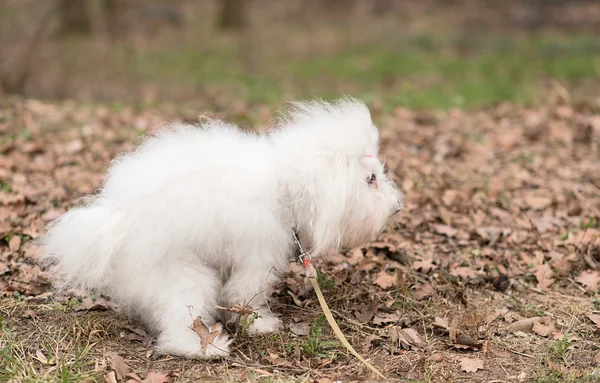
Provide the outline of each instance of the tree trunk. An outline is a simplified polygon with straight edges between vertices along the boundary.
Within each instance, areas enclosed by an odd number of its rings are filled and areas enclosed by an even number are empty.
[[[218,22],[217,26],[221,29],[243,29],[246,25],[245,2],[249,0],[220,0],[221,4]]]
[[[59,34],[63,35],[82,34],[89,35],[92,31],[92,25],[90,16],[88,12],[88,8],[89,2],[85,0],[58,0],[58,9],[60,21]]]

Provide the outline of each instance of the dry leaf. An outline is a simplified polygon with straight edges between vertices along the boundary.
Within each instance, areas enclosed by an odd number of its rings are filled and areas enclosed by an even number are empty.
[[[590,320],[596,324],[597,328],[600,329],[600,315],[596,314],[588,314],[587,316]]]
[[[119,356],[116,352],[110,352],[104,355],[108,359],[108,363],[110,367],[116,374],[116,379],[120,380],[124,379],[131,371],[130,367],[126,363],[123,357]]]
[[[434,226],[434,230],[439,234],[444,235],[448,237],[455,237],[458,232],[459,231],[447,225],[441,224],[435,224]]]
[[[532,331],[541,336],[547,337],[553,333],[556,329],[555,330],[554,323],[548,318],[544,317],[539,320],[534,322],[532,327]]]
[[[80,304],[74,307],[74,311],[80,311],[87,310],[85,311],[103,310],[107,310],[111,309],[112,303],[107,300],[101,297],[94,299],[90,298],[84,298]]]
[[[377,278],[375,279],[373,283],[385,290],[388,289],[396,284],[397,278],[396,276],[388,274],[386,271],[382,271],[377,274]]]
[[[211,328],[206,327],[202,321],[200,316],[197,316],[190,328],[200,337],[201,341],[201,348],[202,352],[205,352],[207,347],[213,342],[215,338],[221,334],[222,330],[222,325],[218,322],[211,326]]]
[[[298,323],[291,323],[289,326],[290,331],[294,334],[298,336],[307,336],[310,332],[310,323],[305,322],[302,322]]]
[[[543,210],[550,206],[552,204],[552,200],[551,198],[532,195],[530,195],[524,198],[524,202],[531,208],[537,210]]]
[[[483,369],[483,361],[479,359],[463,358],[459,360],[460,362],[461,370],[465,372],[475,372],[480,369]]]
[[[446,317],[442,318],[438,317],[435,317],[433,324],[433,326],[434,326],[445,329],[445,330],[449,330],[449,325],[448,320]]]
[[[576,279],[577,282],[581,284],[589,291],[597,291],[600,280],[600,273],[597,271],[589,271],[585,270]]]
[[[24,318],[37,319],[38,317],[36,313],[32,310],[26,310],[23,314],[23,316]]]
[[[494,312],[486,316],[485,321],[488,325],[495,321],[498,317],[502,316],[509,312],[508,308],[503,308],[501,309],[495,309]]]
[[[108,373],[104,375],[104,380],[105,378],[106,383],[118,383],[115,371],[109,371]],[[129,380],[128,381],[129,383]]]
[[[426,297],[429,297],[434,295],[434,289],[431,283],[425,283],[420,285],[414,290],[413,295],[415,299],[420,300]]]
[[[254,310],[251,306],[247,305],[242,306],[242,305],[236,303],[228,308],[217,305],[216,304],[216,308],[222,310],[231,312],[236,313],[243,316],[253,314]]]
[[[373,324],[377,325],[391,323],[395,323],[399,321],[400,320],[400,316],[396,313],[385,313],[380,312],[376,313],[372,321]]]
[[[554,274],[551,268],[548,264],[542,264],[533,268],[536,278],[538,282],[537,288],[544,291],[549,289],[548,288],[554,281]]]
[[[362,323],[366,324],[370,322],[378,308],[380,307],[380,304],[371,304],[373,305],[368,305],[363,307],[362,310],[354,312],[356,318]]]
[[[21,243],[21,236],[17,235],[13,235],[8,244],[11,251],[15,252],[19,250]]]
[[[542,319],[542,317],[535,317],[531,318],[528,318],[520,320],[517,321],[511,324],[507,327],[507,331],[510,333],[514,333],[520,331],[524,332],[528,332],[532,331],[534,323]]]
[[[133,373],[128,374],[127,377],[128,379],[126,383],[167,383],[171,382],[172,378],[176,376],[175,374],[171,373],[164,373],[151,371],[147,373],[147,374],[143,380],[137,375]]]
[[[393,342],[397,347],[404,349],[416,349],[422,346],[423,341],[417,331],[411,328],[399,328],[397,326],[391,329],[390,335]]]
[[[268,357],[266,358],[272,365],[279,366],[285,366],[290,367],[292,366],[292,362],[284,358],[282,358],[278,355],[274,353],[270,353]]]

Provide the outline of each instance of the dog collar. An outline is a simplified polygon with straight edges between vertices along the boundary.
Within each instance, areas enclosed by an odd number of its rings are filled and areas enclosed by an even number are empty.
[[[300,242],[298,236],[297,231],[295,228],[292,232],[293,238],[296,246],[299,251],[299,253],[298,260],[306,266],[309,264],[312,259],[312,255],[309,252],[305,251]]]

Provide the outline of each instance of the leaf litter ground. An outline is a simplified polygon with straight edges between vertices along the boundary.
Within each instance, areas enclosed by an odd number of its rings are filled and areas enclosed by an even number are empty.
[[[600,273],[600,116],[593,107],[556,104],[531,108],[503,105],[476,112],[416,112],[399,108],[387,113],[375,102],[370,105],[381,131],[382,155],[406,198],[406,209],[376,242],[316,261],[320,285],[341,328],[355,348],[391,380],[434,381],[594,381],[600,379],[600,301],[598,291]],[[68,209],[79,198],[99,188],[110,159],[135,145],[140,136],[171,120],[196,121],[200,112],[182,111],[164,104],[151,110],[14,99],[2,103],[0,116],[0,314],[2,318],[0,380],[25,381],[82,381],[135,382],[202,381],[362,381],[376,378],[343,348],[326,323],[310,284],[297,264],[278,287],[271,307],[282,315],[287,329],[277,334],[249,338],[238,329],[231,358],[225,361],[193,361],[153,352],[153,339],[139,324],[123,318],[110,300],[75,292],[69,297],[55,296],[49,288],[51,277],[40,272],[31,240],[37,238],[44,225]],[[257,131],[265,128],[271,116],[269,108],[240,104],[218,109],[215,117],[243,116]]]

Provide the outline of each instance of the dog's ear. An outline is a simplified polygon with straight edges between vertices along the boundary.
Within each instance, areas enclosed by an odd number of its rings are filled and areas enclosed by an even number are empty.
[[[353,184],[353,172],[350,168],[354,166],[348,156],[342,153],[331,153],[314,157],[307,161],[302,171],[301,181],[297,184],[300,188],[297,193],[302,197],[297,200],[296,211],[302,213],[300,225],[309,231],[312,242],[312,247],[311,251],[315,254],[321,254],[328,251],[339,249],[343,241],[343,236],[345,231],[344,220],[350,195],[354,189]]]

